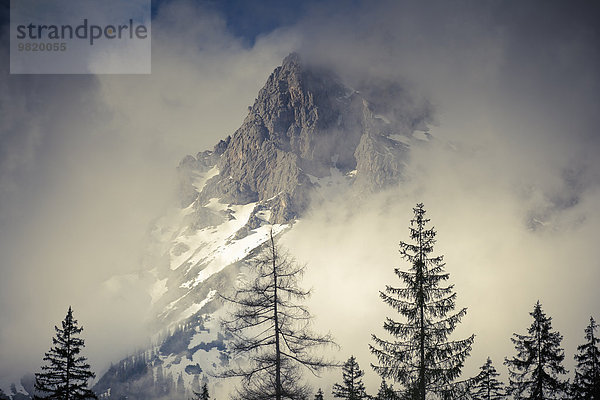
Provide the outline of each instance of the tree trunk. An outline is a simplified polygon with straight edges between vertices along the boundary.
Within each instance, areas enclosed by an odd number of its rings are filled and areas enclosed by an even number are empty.
[[[275,329],[276,365],[275,377],[276,391],[276,400],[281,400],[282,391],[281,384],[281,365],[280,342],[279,334],[278,311],[277,303],[278,303],[277,281],[276,258],[276,252],[274,240],[272,231],[271,230],[270,237],[272,256],[272,262],[274,286],[274,321]]]
[[[538,359],[538,386],[539,400],[544,400],[543,391],[543,383],[542,379],[543,375],[542,376],[543,368],[542,364],[541,345],[541,334],[540,329],[541,331],[540,323],[538,322],[537,330],[536,334],[537,334]]]
[[[425,334],[424,311],[424,305],[423,280],[421,277],[419,285],[419,300],[421,332],[420,339],[420,361],[419,384],[419,389],[420,393],[419,396],[421,400],[425,400],[426,395],[425,374]],[[422,226],[419,222],[419,244],[420,250],[419,259],[419,265],[420,271],[416,271],[423,276],[424,274],[424,267],[422,247]]]
[[[66,332],[67,355],[66,372],[66,383],[65,400],[70,400],[70,387],[69,389],[70,381],[70,365],[72,356],[71,355],[70,343],[71,341],[70,336],[70,332],[66,330],[70,329],[68,325],[67,326],[65,330]]]

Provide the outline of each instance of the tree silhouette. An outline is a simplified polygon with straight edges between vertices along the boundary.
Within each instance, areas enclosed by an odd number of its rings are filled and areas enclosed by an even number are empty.
[[[430,220],[425,218],[425,210],[422,203],[413,208],[414,216],[409,227],[411,243],[400,242],[400,252],[403,258],[411,264],[409,271],[393,270],[405,286],[400,288],[386,286],[385,292],[380,292],[381,299],[403,316],[406,322],[398,322],[388,317],[382,327],[396,340],[384,340],[372,334],[374,345],[370,345],[370,350],[378,359],[380,365],[373,365],[374,370],[384,379],[389,378],[403,384],[405,397],[425,400],[427,393],[435,392],[440,393],[452,389],[452,381],[459,376],[465,358],[469,355],[474,338],[474,334],[465,340],[451,341],[449,337],[466,313],[466,307],[451,315],[455,307],[456,293],[453,292],[453,285],[441,286],[450,276],[444,270],[443,256],[431,256],[435,242],[436,230],[426,228]]]
[[[365,387],[362,381],[362,377],[364,376],[364,372],[360,368],[354,356],[351,356],[342,367],[343,384],[333,384],[332,393],[335,398],[343,398],[351,400],[357,400],[369,398],[365,391]]]
[[[590,316],[590,323],[585,329],[585,343],[577,347],[578,353],[574,357],[576,362],[575,377],[572,387],[572,392],[574,400],[600,400],[600,350],[598,346],[600,339],[596,334],[598,326],[594,319]]]
[[[90,369],[90,365],[86,363],[87,359],[79,354],[84,346],[84,340],[78,337],[84,327],[77,327],[77,321],[73,317],[72,310],[69,306],[68,312],[62,323],[62,328],[55,327],[56,335],[52,340],[54,345],[45,355],[43,359],[47,364],[41,367],[42,372],[35,374],[35,388],[36,392],[35,399],[77,400],[86,399],[97,399],[96,395],[88,388],[88,381],[96,376]]]
[[[373,399],[378,400],[400,400],[393,389],[393,385],[387,385],[386,381],[382,380],[377,396]]]
[[[486,363],[480,367],[481,371],[472,381],[471,391],[472,399],[475,400],[496,400],[503,399],[505,396],[504,384],[495,378],[500,375],[492,364],[492,360],[488,357]]]
[[[201,391],[199,392],[194,392],[195,396],[196,396],[195,400],[209,400],[210,398],[210,396],[207,383],[205,382],[202,387]]]
[[[324,400],[324,396],[323,392],[321,388],[320,387],[315,395],[314,400]]]
[[[504,363],[509,367],[509,392],[518,400],[522,399],[535,400],[548,400],[562,398],[567,388],[567,382],[560,380],[559,375],[563,375],[567,372],[562,365],[564,358],[564,353],[561,347],[562,336],[557,332],[553,332],[551,324],[552,317],[547,317],[538,301],[530,314],[534,320],[528,331],[528,335],[514,334],[511,340],[515,345],[517,355],[511,358],[506,358]]]
[[[233,305],[234,309],[231,313],[229,319],[223,321],[224,330],[233,336],[233,340],[230,348],[233,359],[244,354],[248,359],[248,365],[235,367],[221,374],[221,377],[242,377],[242,387],[238,389],[237,396],[241,399],[295,399],[307,397],[311,389],[306,385],[301,384],[302,367],[316,374],[323,368],[337,365],[310,351],[317,347],[334,343],[329,335],[318,335],[309,329],[311,316],[307,308],[301,304],[311,293],[299,288],[299,281],[304,271],[304,267],[299,265],[282,251],[276,244],[272,232],[269,241],[260,254],[253,260],[254,276],[238,288],[234,297],[222,297]]]

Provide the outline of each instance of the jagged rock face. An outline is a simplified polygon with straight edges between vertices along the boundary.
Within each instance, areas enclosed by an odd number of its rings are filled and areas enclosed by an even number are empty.
[[[222,177],[239,183],[240,201],[264,201],[277,198],[275,211],[270,222],[283,223],[297,217],[308,207],[309,194],[312,184],[307,174],[319,176],[328,173],[333,152],[339,153],[338,162],[348,168],[353,168],[355,162],[352,153],[360,137],[360,129],[344,129],[343,116],[348,114],[352,91],[341,84],[331,72],[317,72],[304,68],[296,54],[291,54],[271,75],[262,89],[243,124],[234,134],[218,165]],[[222,179],[220,187],[232,184]]]
[[[186,157],[179,167],[182,174],[182,205],[188,205],[198,198],[197,206],[203,206],[212,198],[219,198],[223,203],[242,204],[268,201],[272,208],[270,223],[285,223],[299,217],[309,206],[313,178],[327,176],[333,166],[346,174],[355,169],[359,191],[379,190],[400,180],[407,146],[385,137],[391,134],[410,135],[413,130],[426,125],[430,109],[416,106],[406,98],[406,94],[399,85],[387,85],[380,80],[361,84],[361,93],[342,84],[339,78],[329,70],[303,65],[298,54],[292,53],[269,77],[240,128],[230,137],[218,144],[213,151],[199,154],[196,160]],[[192,187],[193,173],[188,167],[196,165],[201,173],[215,164],[220,172],[208,181],[200,193]]]
[[[355,155],[357,162],[355,186],[359,188],[363,191],[371,192],[383,187],[388,187],[399,183],[408,153],[409,147],[405,144],[380,135],[364,134],[356,150]]]

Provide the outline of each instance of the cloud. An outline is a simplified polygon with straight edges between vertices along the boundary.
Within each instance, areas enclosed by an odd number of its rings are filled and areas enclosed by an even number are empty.
[[[600,228],[596,206],[599,186],[597,154],[598,98],[598,31],[582,11],[564,10],[559,3],[551,3],[547,9],[504,2],[501,9],[490,3],[426,3],[397,2],[324,16],[317,11],[307,22],[304,51],[312,61],[330,65],[351,82],[359,80],[362,74],[397,79],[429,98],[439,112],[430,130],[435,140],[428,146],[412,149],[405,183],[362,204],[348,203],[342,194],[296,226],[285,241],[300,260],[308,262],[307,284],[315,289],[312,305],[318,327],[330,330],[343,348],[338,356],[343,360],[354,354],[365,371],[369,389],[375,392],[380,381],[368,365],[376,360],[367,351],[371,333],[381,334],[384,316],[398,317],[377,298],[386,284],[399,284],[392,271],[394,267],[408,268],[397,254],[399,240],[406,240],[413,205],[422,201],[439,233],[438,254],[444,254],[451,280],[456,286],[459,307],[470,308],[456,336],[477,335],[472,355],[465,366],[465,375],[474,374],[489,354],[506,381],[503,358],[515,352],[509,339],[513,332],[525,333],[532,320],[529,314],[538,298],[563,336],[567,367],[573,372],[572,358],[590,315],[594,315],[600,297],[594,287],[600,276],[595,259],[595,233]],[[341,377],[334,371],[314,384],[327,388]]]
[[[457,308],[468,307],[468,313],[455,333],[455,339],[476,334],[475,346],[464,370],[465,376],[473,376],[490,355],[505,380],[508,376],[501,362],[515,351],[509,339],[513,332],[524,333],[531,323],[529,313],[539,298],[545,311],[554,318],[554,327],[565,336],[566,365],[572,370],[571,356],[582,339],[582,332],[590,315],[594,315],[600,296],[594,287],[600,275],[595,265],[595,233],[599,226],[597,205],[599,191],[596,185],[580,193],[581,202],[564,209],[554,209],[551,217],[533,230],[529,215],[544,195],[536,188],[536,193],[522,194],[520,179],[494,179],[498,174],[495,163],[488,163],[489,152],[477,156],[452,149],[439,143],[422,150],[413,149],[411,167],[418,167],[420,172],[399,186],[363,202],[346,203],[347,193],[341,193],[295,226],[284,241],[300,261],[308,263],[305,285],[314,289],[310,305],[317,329],[331,332],[342,349],[334,354],[342,361],[354,354],[366,372],[365,379],[371,392],[377,389],[380,379],[368,365],[377,362],[368,350],[371,334],[388,337],[381,327],[386,317],[400,319],[399,315],[380,300],[377,293],[387,285],[402,286],[393,272],[394,268],[409,269],[398,253],[399,241],[409,241],[408,228],[414,205],[422,200],[438,233],[435,255],[445,255],[446,269],[458,295]],[[340,379],[339,371],[326,373],[324,380],[314,380],[314,384],[327,388]]]
[[[331,66],[352,85],[367,76],[401,81],[416,97],[430,99],[438,113],[430,131],[435,139],[431,146],[412,151],[407,182],[360,205],[347,205],[341,196],[317,209],[291,231],[285,242],[309,267],[305,282],[315,289],[312,304],[319,330],[331,330],[341,346],[340,360],[355,354],[364,370],[373,360],[366,349],[371,333],[380,332],[384,315],[394,315],[378,298],[377,292],[396,280],[391,269],[402,264],[396,251],[399,240],[405,240],[412,206],[422,200],[439,233],[438,252],[445,255],[460,305],[470,308],[458,335],[478,334],[466,371],[473,373],[489,354],[506,379],[501,360],[513,351],[509,339],[511,332],[524,332],[530,322],[529,313],[538,297],[564,337],[568,363],[599,297],[592,283],[598,282],[593,240],[598,230],[598,85],[598,30],[587,7],[568,6],[556,1],[523,6],[522,2],[388,2],[311,4],[303,18],[257,36],[252,45],[230,33],[225,16],[188,1],[163,3],[152,23],[153,63],[151,76],[10,76],[2,70],[0,108],[0,380],[22,370],[37,369],[53,333],[52,326],[61,322],[69,303],[86,329],[87,353],[97,372],[147,340],[142,320],[149,301],[140,282],[125,279],[126,291],[115,287],[111,276],[131,274],[143,269],[144,232],[172,199],[175,166],[184,155],[207,149],[237,129],[266,78],[288,52],[297,48],[307,60]],[[380,380],[368,370],[369,389],[375,391]],[[325,382],[339,380],[339,372],[331,372]]]
[[[142,262],[147,228],[174,200],[176,184],[175,167],[183,156],[210,148],[238,127],[266,76],[291,49],[294,37],[285,33],[260,37],[252,47],[245,47],[239,39],[228,33],[222,17],[191,2],[179,1],[162,5],[153,24],[153,74],[146,76],[43,76],[21,76],[2,73],[0,167],[0,222],[1,226],[0,265],[3,278],[0,286],[0,380],[15,379],[21,372],[36,370],[51,343],[52,327],[63,319],[69,305],[73,306],[75,316],[85,328],[86,354],[97,372],[148,342],[145,320],[150,302],[143,281],[125,278],[145,268]],[[115,275],[126,276],[121,280],[110,279]]]

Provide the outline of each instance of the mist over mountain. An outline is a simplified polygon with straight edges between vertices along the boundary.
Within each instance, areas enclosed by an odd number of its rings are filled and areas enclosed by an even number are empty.
[[[269,76],[239,129],[216,144],[213,149],[186,156],[177,167],[179,178],[179,206],[158,220],[152,231],[150,248],[144,258],[145,276],[151,275],[154,281],[149,290],[155,317],[155,346],[120,362],[97,382],[96,390],[112,398],[126,395],[130,398],[167,395],[174,396],[180,375],[187,393],[199,389],[199,383],[210,381],[213,389],[227,384],[210,378],[217,368],[228,364],[226,340],[217,323],[224,307],[218,294],[229,295],[239,275],[264,244],[271,230],[278,236],[286,235],[308,210],[327,200],[332,188],[358,200],[401,183],[412,144],[422,145],[428,143],[427,124],[433,117],[428,102],[417,107],[399,83],[364,80],[358,89],[347,86],[331,69],[305,64],[299,54],[291,53]],[[172,392],[167,385],[158,390],[147,382],[157,374],[173,384]]]
[[[509,337],[525,328],[530,307],[539,299],[563,336],[567,369],[573,372],[572,357],[590,315],[597,317],[599,271],[595,254],[599,226],[599,75],[597,6],[586,2],[476,2],[410,1],[302,3],[301,10],[286,7],[284,2],[271,2],[242,15],[226,1],[215,10],[203,1],[178,0],[158,3],[153,25],[152,76],[17,76],[2,67],[0,116],[0,387],[6,392],[28,393],[33,378],[18,379],[27,371],[37,371],[59,320],[70,304],[85,328],[86,354],[99,379],[98,391],[176,392],[180,374],[187,390],[207,379],[223,399],[228,382],[212,380],[206,372],[227,362],[227,338],[219,336],[220,291],[231,288],[272,229],[299,262],[308,264],[304,285],[314,290],[309,304],[319,330],[331,332],[342,348],[332,356],[341,361],[354,354],[364,371],[368,392],[375,392],[381,380],[367,365],[374,360],[366,345],[389,314],[377,293],[394,280],[393,267],[406,268],[397,252],[398,241],[406,239],[410,210],[418,202],[424,202],[439,234],[438,252],[444,255],[461,305],[470,309],[459,334],[477,334],[472,354],[465,364],[464,375],[474,374],[489,355],[496,365],[513,350]],[[340,374],[336,370],[310,382],[328,393]],[[279,26],[259,24],[262,17],[274,22],[277,7],[286,9]],[[250,38],[237,36],[240,18],[253,32]],[[506,380],[507,369],[499,366],[500,380]],[[8,59],[8,35],[1,47]],[[301,54],[282,61],[295,48]]]

